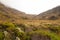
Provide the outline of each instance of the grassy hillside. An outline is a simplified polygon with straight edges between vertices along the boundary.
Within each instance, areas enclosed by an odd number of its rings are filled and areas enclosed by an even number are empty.
[[[60,24],[54,23],[54,25],[52,21],[52,23],[50,22],[51,23],[47,22],[49,23],[45,22],[47,23],[42,22],[38,25],[33,23],[31,25],[30,21],[28,25],[28,21],[26,24],[24,23],[17,24],[9,22],[3,22],[5,23],[1,23],[0,26],[0,40],[4,40],[2,39],[9,40],[60,40]],[[37,22],[36,21],[36,23],[37,23]],[[13,37],[12,38],[12,36],[13,36]]]
[[[19,11],[12,8],[6,7],[6,6],[0,3],[0,40],[60,40],[60,19],[55,20],[54,18],[55,18],[55,15],[56,17],[60,18],[60,16],[56,16],[56,14],[58,14],[58,13],[56,13],[56,11],[59,12],[60,11],[60,9],[59,10],[58,9],[56,10],[55,8],[54,11],[52,10],[51,11],[48,11],[48,15],[43,13],[41,14],[42,16],[38,15],[38,19],[35,19],[37,17],[37,15],[29,15],[29,14],[25,14],[24,12]],[[52,19],[54,19],[54,20],[51,20],[49,19],[49,20],[46,20],[44,19],[44,20],[41,20],[39,18],[42,17],[43,15],[47,15],[48,18],[52,17]],[[52,15],[52,12],[55,12],[55,13],[53,13],[54,14],[54,17],[51,16]],[[49,14],[49,12],[51,13],[51,15]],[[57,8],[60,8],[60,7],[57,7]],[[53,11],[51,12],[51,11]],[[50,15],[50,16],[49,15]]]

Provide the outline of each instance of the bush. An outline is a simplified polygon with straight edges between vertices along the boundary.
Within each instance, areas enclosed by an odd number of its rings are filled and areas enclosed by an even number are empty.
[[[4,28],[7,30],[13,30],[11,31],[15,30],[15,25],[14,24],[9,22],[6,22],[1,25],[3,25],[3,29]]]
[[[0,40],[3,40],[4,39],[4,35],[3,32],[0,32]]]
[[[50,40],[60,40],[60,36],[53,32],[52,32],[45,30],[39,30],[35,31],[29,32],[29,35],[38,34],[39,35],[48,36],[52,39]]]
[[[26,26],[23,24],[18,24],[20,25],[16,25],[21,28],[21,30],[25,31]]]
[[[25,34],[22,30],[21,32],[17,29],[14,30],[15,35],[21,39],[21,40],[25,40]]]

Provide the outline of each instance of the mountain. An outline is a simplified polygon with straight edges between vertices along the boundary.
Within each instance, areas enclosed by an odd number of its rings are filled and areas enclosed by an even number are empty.
[[[2,3],[0,3],[0,40],[60,40],[60,20],[54,21],[55,19],[60,19],[60,6],[57,7],[47,11],[49,10],[38,15],[30,15],[30,14],[26,14],[25,12],[22,12],[17,10],[13,8],[8,7],[4,5]],[[44,19],[44,20],[39,20],[39,19]],[[45,19],[49,19],[49,20],[45,20]],[[34,19],[34,20],[31,20],[31,19]],[[35,19],[38,19],[38,20],[35,20]],[[1,21],[3,21],[2,23]],[[15,22],[14,24],[13,22]],[[18,22],[16,23],[16,22]],[[21,19],[22,19],[22,20]],[[50,20],[51,19],[51,20]],[[21,23],[20,22],[21,22]]]
[[[45,20],[49,19],[47,20],[53,20],[60,19],[60,6],[58,6],[45,12],[41,13],[38,15],[34,15],[26,14],[25,12],[19,11],[13,8],[8,7],[1,3],[0,4],[0,20],[4,20],[5,22],[5,20],[14,21],[23,19],[27,20],[26,19],[30,20],[31,19],[35,19],[33,20],[37,19],[40,20],[40,19]]]
[[[34,18],[38,19],[42,19],[47,20],[48,19],[49,20],[53,20],[60,19],[60,6],[58,6],[56,7],[51,9],[45,12],[41,13]]]
[[[13,21],[23,19],[33,19],[31,18],[35,15],[25,14],[25,12],[19,11],[13,8],[8,7],[1,3],[0,4],[0,20],[5,20],[3,21],[8,20]]]

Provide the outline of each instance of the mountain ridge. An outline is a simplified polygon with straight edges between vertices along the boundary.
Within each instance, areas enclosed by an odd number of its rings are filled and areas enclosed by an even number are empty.
[[[50,19],[51,16],[53,16],[57,19],[58,19],[57,16],[60,15],[60,6],[56,6],[58,7],[55,7],[44,12],[39,14],[39,15],[36,16],[36,18],[41,19],[44,19],[42,18],[46,19]],[[51,19],[52,20],[55,18]],[[41,18],[39,18],[39,17],[40,17]]]
[[[6,20],[7,20],[7,19],[12,21],[12,20],[16,21],[14,20],[26,19],[33,19],[31,18],[35,15],[31,15],[24,13],[26,12],[19,11],[13,8],[8,7],[1,3],[0,4],[0,19],[3,20],[3,19]],[[3,18],[3,16],[4,16],[4,17]]]
[[[60,40],[60,20],[56,20],[56,17],[57,19],[60,19],[60,15],[57,15],[60,14],[60,9],[59,9],[60,7],[54,8],[55,9],[49,10],[44,13],[42,13],[38,15],[29,15],[29,14],[26,14],[23,12],[16,10],[12,8],[7,7],[2,4],[0,5],[0,40]],[[31,19],[33,19],[32,21]],[[37,21],[36,19],[38,19]],[[46,17],[48,17],[46,18]],[[59,11],[58,11],[59,10]],[[41,20],[40,20],[41,19]],[[2,21],[2,22],[1,22]]]
[[[60,13],[60,6],[58,6],[48,10],[37,15],[26,14],[26,13],[15,9],[10,7],[5,6],[4,4],[0,3],[0,14],[1,14],[6,17],[5,20],[7,18],[8,19],[10,18],[14,20],[18,19],[16,20],[25,19],[29,19],[27,20],[31,19],[36,20],[36,19],[41,20],[39,19],[44,20],[53,20],[60,19],[60,15],[59,17]],[[2,19],[4,19],[3,16]]]

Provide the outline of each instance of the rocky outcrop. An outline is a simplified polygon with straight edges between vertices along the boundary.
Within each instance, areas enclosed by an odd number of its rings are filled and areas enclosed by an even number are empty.
[[[16,40],[20,40],[20,38],[18,37],[16,37]]]

